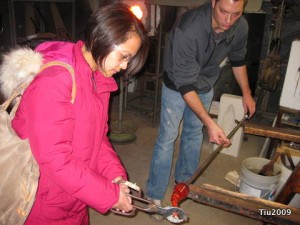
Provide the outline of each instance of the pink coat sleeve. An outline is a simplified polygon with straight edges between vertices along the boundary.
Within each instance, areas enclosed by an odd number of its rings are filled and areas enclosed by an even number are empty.
[[[19,109],[13,122],[13,126],[21,138],[29,138],[32,151],[39,165],[41,172],[71,195],[81,200],[91,207],[101,212],[105,212],[111,208],[117,201],[119,196],[119,185],[112,183],[112,179],[120,175],[126,177],[125,171],[117,155],[112,148],[106,136],[104,138],[98,158],[98,171],[92,169],[84,162],[74,155],[72,149],[72,140],[74,129],[74,115],[73,106],[70,101],[71,97],[72,82],[69,74],[63,68],[51,67],[42,79],[38,78],[33,82],[27,90],[20,105]],[[24,119],[24,111],[26,114],[26,122]],[[21,128],[26,126],[26,130]]]

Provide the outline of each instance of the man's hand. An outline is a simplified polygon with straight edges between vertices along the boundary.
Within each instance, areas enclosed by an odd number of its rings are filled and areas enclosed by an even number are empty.
[[[223,130],[212,120],[209,125],[208,123],[207,126],[209,138],[209,141],[218,145],[224,145],[224,147],[228,147],[231,143],[231,142],[226,136]]]
[[[242,65],[244,66],[236,67],[232,67],[233,73],[240,87],[243,94],[243,105],[245,114],[247,114],[248,112],[250,119],[254,114],[256,109],[255,102],[251,95],[251,91],[249,85],[246,65]]]
[[[224,147],[230,146],[231,142],[226,136],[224,132],[217,124],[209,115],[204,106],[201,100],[198,95],[195,91],[191,91],[191,92],[186,93],[183,97],[187,104],[193,111],[207,128],[208,129],[209,141],[219,145],[224,144]]]
[[[244,95],[243,98],[243,105],[245,114],[249,113],[249,117],[251,118],[254,114],[256,110],[256,104],[254,100],[250,94],[248,95]]]

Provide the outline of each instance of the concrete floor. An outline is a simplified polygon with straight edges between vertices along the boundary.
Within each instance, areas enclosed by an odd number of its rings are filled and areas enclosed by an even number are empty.
[[[153,127],[151,118],[136,110],[127,109],[123,114],[123,121],[133,123],[137,125],[136,135],[137,139],[133,143],[127,144],[113,144],[115,148],[126,168],[131,182],[136,183],[144,190],[147,178],[154,145],[157,135],[158,127]],[[194,185],[205,183],[215,185],[233,191],[238,189],[235,186],[224,179],[225,175],[229,172],[235,170],[240,173],[241,168],[241,164],[244,159],[251,157],[258,156],[262,148],[265,138],[247,135],[247,140],[244,140],[240,149],[238,158],[223,154],[220,154],[207,169],[198,179]],[[180,205],[188,215],[189,219],[188,224],[195,225],[207,224],[212,225],[222,225],[243,224],[252,225],[261,223],[255,220],[231,213],[198,203],[188,199]],[[149,215],[140,211],[133,217],[127,217],[116,215],[110,212],[106,215],[102,215],[91,209],[90,212],[90,225],[96,225],[100,224],[105,225],[123,224],[122,225],[142,224],[145,225],[158,224],[172,224],[166,220],[160,222],[151,220]],[[214,146],[205,139],[202,149],[201,162],[205,161]],[[164,205],[170,205],[170,199],[173,189],[174,178],[172,174],[166,197],[164,201]],[[118,110],[117,106],[113,104],[111,116],[111,120],[114,121],[118,119]],[[176,142],[175,159],[178,152],[178,142]]]

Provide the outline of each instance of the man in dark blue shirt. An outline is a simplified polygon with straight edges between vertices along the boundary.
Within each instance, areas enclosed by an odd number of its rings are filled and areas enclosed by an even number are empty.
[[[242,15],[245,5],[245,0],[212,0],[195,9],[188,11],[179,18],[171,31],[164,64],[164,69],[161,110],[161,118],[158,138],[154,150],[147,186],[147,196],[159,205],[166,192],[171,171],[174,143],[178,135],[180,122],[183,120],[179,155],[176,163],[175,174],[175,182],[186,182],[193,174],[198,167],[203,136],[202,130],[204,125],[208,129],[209,141],[218,144],[230,145],[230,140],[228,140],[224,132],[208,114],[213,95],[213,87],[221,73],[221,63],[228,59],[232,66],[233,73],[242,91],[244,111],[251,116],[255,113],[255,103],[252,97],[248,81],[245,60],[246,49],[248,34],[248,23]]]

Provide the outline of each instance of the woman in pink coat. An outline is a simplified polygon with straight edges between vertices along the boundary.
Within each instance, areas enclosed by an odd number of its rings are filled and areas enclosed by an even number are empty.
[[[43,64],[52,61],[59,61],[67,63],[72,66],[75,72],[76,96],[72,103],[72,79],[68,70],[61,66],[51,66],[39,73],[26,90],[22,98],[20,106],[12,123],[15,130],[22,139],[28,138],[31,146],[32,152],[40,168],[40,177],[38,189],[33,207],[26,221],[25,225],[73,225],[89,223],[87,206],[104,213],[113,207],[124,212],[132,210],[131,200],[126,194],[130,190],[123,184],[117,184],[116,181],[127,179],[125,170],[111,145],[107,136],[108,127],[107,123],[110,92],[117,90],[117,84],[112,76],[122,70],[129,74],[133,74],[140,70],[146,59],[148,51],[148,39],[143,25],[132,13],[127,6],[120,4],[115,4],[100,8],[89,20],[86,31],[86,42],[79,41],[75,44],[66,42],[49,42],[39,45],[35,50],[43,55]]]

